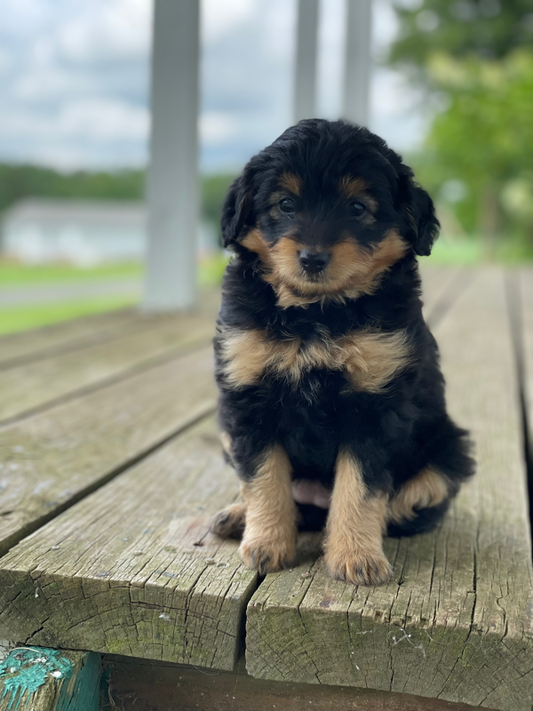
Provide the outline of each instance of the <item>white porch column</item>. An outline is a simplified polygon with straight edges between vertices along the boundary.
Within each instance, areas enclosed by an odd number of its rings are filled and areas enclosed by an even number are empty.
[[[371,58],[371,30],[372,0],[347,0],[347,10],[344,83],[343,118],[364,126],[368,126],[369,114],[369,101]]]
[[[297,38],[293,117],[295,123],[302,119],[315,117],[316,113],[317,56],[318,22],[319,0],[298,0]]]
[[[148,240],[147,267],[143,309],[152,312],[191,308],[195,298],[197,233],[199,226],[198,115],[199,103],[199,0],[154,0],[154,15],[151,84],[152,127],[147,191],[148,209]]]

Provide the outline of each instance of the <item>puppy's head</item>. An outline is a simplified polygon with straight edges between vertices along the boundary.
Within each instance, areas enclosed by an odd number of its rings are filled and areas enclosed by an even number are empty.
[[[388,269],[410,252],[428,256],[439,227],[431,198],[415,183],[411,169],[379,138],[365,129],[345,123],[313,119],[303,121],[289,129],[270,146],[254,157],[231,187],[223,209],[222,232],[225,247],[254,252],[261,261],[263,278],[272,285],[282,306],[301,305],[320,300],[352,298],[373,292]]]

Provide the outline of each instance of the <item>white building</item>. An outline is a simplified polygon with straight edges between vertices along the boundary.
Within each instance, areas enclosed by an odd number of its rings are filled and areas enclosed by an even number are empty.
[[[144,259],[147,241],[147,210],[144,203],[127,201],[48,199],[31,198],[20,201],[3,213],[0,229],[0,243],[3,256],[13,258],[25,263],[67,262],[80,266],[92,266],[100,263],[111,262],[139,261]],[[201,225],[198,248],[203,252],[217,248],[217,239],[213,229],[208,225]]]

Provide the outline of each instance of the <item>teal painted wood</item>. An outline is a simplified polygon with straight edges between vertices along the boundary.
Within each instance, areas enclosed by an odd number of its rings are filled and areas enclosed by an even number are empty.
[[[100,654],[95,653],[66,651],[34,647],[21,647],[13,650],[0,665],[0,711],[98,711],[101,668]]]

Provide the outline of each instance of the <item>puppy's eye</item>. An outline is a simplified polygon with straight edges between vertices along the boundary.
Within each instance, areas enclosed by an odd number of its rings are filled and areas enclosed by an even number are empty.
[[[350,208],[352,215],[356,217],[359,217],[363,215],[367,209],[365,205],[357,201],[355,201],[351,203]]]
[[[283,198],[279,203],[279,207],[282,212],[288,215],[294,214],[295,210],[295,205],[293,201],[288,198]]]

